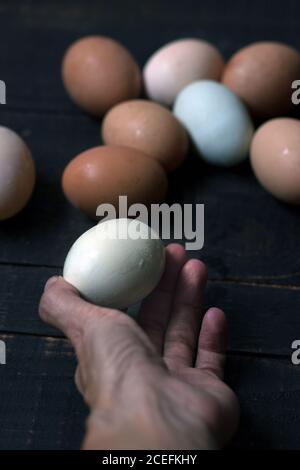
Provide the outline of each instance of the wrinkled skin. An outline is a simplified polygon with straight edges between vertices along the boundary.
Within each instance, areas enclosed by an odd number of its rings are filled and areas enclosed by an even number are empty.
[[[199,260],[187,260],[185,251],[180,245],[172,244],[167,247],[167,260],[165,273],[156,290],[144,301],[136,321],[120,311],[92,305],[81,298],[76,290],[61,278],[52,278],[47,282],[40,304],[40,315],[43,320],[62,330],[71,341],[76,351],[78,362],[75,379],[78,388],[90,408],[83,449],[210,449],[224,446],[236,429],[239,412],[237,400],[234,394],[223,381],[224,356],[226,345],[226,317],[219,308],[210,308],[202,318],[201,307],[207,276],[206,266]]]

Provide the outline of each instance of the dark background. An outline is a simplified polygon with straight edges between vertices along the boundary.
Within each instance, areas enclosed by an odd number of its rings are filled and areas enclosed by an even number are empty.
[[[9,126],[21,134],[32,149],[37,168],[37,185],[31,203],[18,217],[0,224],[0,336],[7,344],[7,366],[0,366],[0,449],[74,449],[80,447],[87,411],[73,383],[75,360],[71,347],[59,332],[41,323],[37,314],[38,301],[45,281],[50,276],[60,272],[67,251],[75,239],[93,224],[65,202],[60,185],[61,172],[69,160],[81,151],[99,143],[99,123],[84,114],[70,102],[63,89],[60,77],[60,64],[65,48],[76,38],[90,33],[109,35],[119,40],[130,49],[142,66],[152,52],[165,43],[176,38],[193,36],[209,40],[217,45],[227,58],[240,47],[257,40],[280,40],[300,48],[300,4],[296,1],[192,1],[125,0],[93,1],[0,1],[0,78],[7,84],[7,105],[0,106],[0,125]],[[169,201],[205,203],[205,248],[197,254],[209,267],[208,305],[217,305],[225,309],[230,323],[230,340],[226,378],[241,400],[241,425],[230,448],[299,448],[300,410],[300,368],[291,364],[291,342],[300,338],[300,230],[299,209],[287,206],[275,200],[257,184],[247,163],[234,170],[221,170],[210,167],[190,157],[182,169],[172,176]]]

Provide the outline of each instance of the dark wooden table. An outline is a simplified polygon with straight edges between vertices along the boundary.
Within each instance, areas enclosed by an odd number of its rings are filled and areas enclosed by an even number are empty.
[[[74,240],[93,224],[65,202],[60,185],[60,178],[64,167],[71,158],[81,151],[99,143],[99,123],[84,114],[71,103],[64,92],[60,77],[60,65],[63,52],[70,42],[83,35],[94,33],[115,37],[129,47],[142,65],[150,54],[161,45],[178,37],[194,36],[213,41],[227,57],[238,48],[252,41],[267,39],[282,40],[300,48],[300,7],[298,1],[224,1],[211,0],[160,1],[156,0],[62,1],[20,1],[0,1],[0,78],[7,84],[7,105],[0,106],[0,124],[11,127],[21,134],[33,151],[38,176],[36,189],[31,203],[19,216],[0,225],[0,338],[7,343],[7,365],[0,367],[0,449],[76,449],[80,445],[87,411],[73,384],[75,360],[72,348],[59,332],[41,323],[37,314],[38,301],[45,281],[51,275],[60,273],[66,252]],[[219,170],[208,167],[191,157],[180,171],[172,177],[169,200],[180,202],[205,202],[205,247],[196,255],[208,263],[210,279],[206,304],[222,306],[227,313],[230,325],[230,340],[227,369],[227,380],[238,394],[241,404],[241,425],[230,448],[300,448],[300,368],[291,364],[291,342],[300,338],[300,229],[299,209],[282,204],[263,191],[256,182],[247,163],[234,170]]]

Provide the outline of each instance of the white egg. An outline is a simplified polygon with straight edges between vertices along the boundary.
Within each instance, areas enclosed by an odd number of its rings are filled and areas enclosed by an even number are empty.
[[[123,218],[104,221],[93,227],[78,238],[71,248],[66,258],[63,273],[64,279],[77,288],[84,298],[95,304],[107,307],[122,309],[140,301],[153,290],[161,278],[165,264],[165,256],[164,247],[156,232],[145,224],[137,220]]]
[[[182,123],[187,130],[200,156],[209,163],[222,166],[232,166],[244,160],[247,156],[254,129],[250,116],[245,106],[237,96],[222,84],[209,80],[201,80],[192,83],[183,89],[177,97],[174,106],[174,114]]]

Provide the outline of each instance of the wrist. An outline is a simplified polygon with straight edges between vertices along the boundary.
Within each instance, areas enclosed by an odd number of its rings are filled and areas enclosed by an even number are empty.
[[[163,426],[161,424],[161,414],[159,411],[160,406],[159,402],[161,393],[157,390],[157,384],[152,384],[147,387],[143,387],[143,390],[139,390],[139,386],[132,386],[127,394],[124,390],[111,401],[108,406],[103,407],[103,403],[98,405],[92,409],[86,424],[86,433],[83,445],[83,449],[157,449],[166,447],[165,442]]]
[[[165,376],[161,376],[152,384],[137,393],[136,387],[131,387],[130,399],[125,403],[120,399],[107,409],[99,407],[92,410],[87,422],[87,428],[83,448],[90,449],[106,450],[129,449],[155,450],[164,449],[213,449],[217,447],[213,435],[205,422],[191,422],[187,420],[180,406],[174,403],[174,399],[164,392],[168,389]]]
[[[142,422],[136,422],[133,420],[121,422],[115,420],[104,418],[102,413],[93,411],[87,421],[86,433],[83,444],[83,449],[88,450],[120,450],[157,449],[161,448],[159,436],[152,433],[144,426]]]

